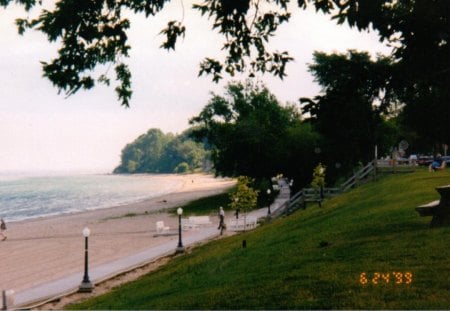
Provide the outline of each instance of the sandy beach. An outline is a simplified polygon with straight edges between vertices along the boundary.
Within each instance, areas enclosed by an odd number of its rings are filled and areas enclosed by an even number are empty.
[[[12,289],[16,292],[72,274],[83,271],[84,249],[84,239],[82,235],[83,228],[90,227],[91,235],[89,239],[89,254],[90,268],[136,253],[144,249],[164,243],[173,241],[175,250],[178,239],[177,235],[165,236],[155,236],[156,230],[156,221],[162,220],[170,227],[172,232],[177,233],[178,218],[168,214],[163,209],[180,206],[195,199],[223,192],[235,184],[231,179],[215,178],[209,175],[194,174],[192,175],[168,175],[167,178],[175,178],[182,181],[182,186],[175,192],[133,204],[73,214],[44,218],[12,223],[8,224],[7,240],[0,243],[0,250],[2,258],[0,268],[0,288],[5,290]],[[210,216],[214,223],[218,221],[214,214]]]

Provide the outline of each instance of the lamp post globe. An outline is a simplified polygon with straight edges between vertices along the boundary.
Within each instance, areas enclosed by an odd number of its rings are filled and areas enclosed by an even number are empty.
[[[85,239],[85,251],[84,270],[84,274],[83,279],[80,285],[79,290],[81,292],[92,292],[94,287],[93,283],[90,281],[88,271],[88,239],[90,235],[90,229],[86,227],[85,227],[82,232],[83,235]]]
[[[184,247],[182,243],[182,233],[181,218],[182,213],[183,215],[183,210],[180,206],[177,210],[177,213],[179,217],[179,238],[178,245],[176,249],[176,253],[183,253],[184,251]]]
[[[85,227],[82,232],[82,233],[85,238],[90,236],[90,229],[87,227]]]

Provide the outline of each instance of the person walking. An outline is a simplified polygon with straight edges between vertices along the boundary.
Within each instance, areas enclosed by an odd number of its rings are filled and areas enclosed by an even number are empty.
[[[6,232],[6,223],[5,223],[3,218],[1,218],[0,221],[0,235],[3,237],[2,240],[3,241],[7,239]]]
[[[219,225],[218,230],[220,230],[220,232],[221,236],[223,234],[223,230],[227,228],[226,227],[224,220],[225,215],[222,205],[219,209]]]

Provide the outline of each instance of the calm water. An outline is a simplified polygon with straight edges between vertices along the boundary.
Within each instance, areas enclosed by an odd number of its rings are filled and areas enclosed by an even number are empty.
[[[163,176],[151,175],[128,176],[120,175],[83,175],[61,176],[29,176],[0,173],[0,216],[9,221],[15,221],[45,216],[56,215],[109,207],[131,203],[171,192],[181,187],[181,182]]]

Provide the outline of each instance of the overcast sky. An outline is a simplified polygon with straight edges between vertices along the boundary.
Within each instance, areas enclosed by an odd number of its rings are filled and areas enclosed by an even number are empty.
[[[27,16],[23,11],[16,9],[0,10],[0,171],[22,171],[59,170],[78,171],[91,170],[105,172],[111,171],[119,164],[121,151],[124,146],[151,128],[159,128],[165,132],[179,133],[188,128],[188,119],[199,113],[210,97],[210,92],[222,93],[226,80],[218,84],[212,83],[210,77],[197,77],[200,61],[207,56],[216,56],[220,53],[221,37],[210,31],[210,22],[190,9],[186,0],[183,8],[180,1],[173,2],[164,13],[147,20],[143,17],[133,18],[129,36],[132,47],[131,56],[127,61],[131,68],[133,76],[133,96],[130,110],[121,107],[112,88],[102,86],[89,91],[82,91],[68,98],[63,94],[58,95],[50,82],[42,77],[40,61],[49,61],[59,46],[49,43],[42,34],[31,31],[20,37],[14,25],[14,18]],[[338,26],[327,17],[311,11],[306,12],[296,9],[289,24],[281,26],[271,45],[271,49],[288,50],[295,60],[287,66],[288,77],[282,81],[268,76],[260,77],[281,102],[297,102],[299,97],[316,96],[320,89],[307,71],[307,64],[312,62],[312,53],[317,50],[328,52],[345,52],[347,48],[387,54],[390,50],[379,42],[375,33],[360,33],[345,26]],[[183,18],[188,30],[185,39],[178,44],[176,52],[168,52],[159,48],[163,38],[157,34],[169,20]]]

